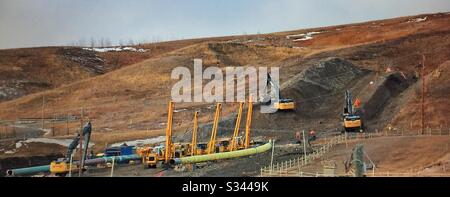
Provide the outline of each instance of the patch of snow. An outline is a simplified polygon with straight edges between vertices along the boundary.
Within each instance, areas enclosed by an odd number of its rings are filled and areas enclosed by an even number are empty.
[[[20,141],[16,143],[16,148],[19,142],[20,144],[26,143],[32,143],[34,142],[50,144],[57,144],[63,146],[68,147],[73,140],[74,139],[61,139],[43,138],[30,138],[24,141]],[[95,145],[93,142],[90,142],[89,145],[89,147],[91,147]],[[19,145],[21,146],[23,145]]]
[[[422,22],[427,20],[427,16],[423,17],[425,18],[420,18],[410,19],[406,22],[408,23],[415,22]]]
[[[314,35],[322,33],[323,32],[307,32],[309,33],[304,34],[306,33],[291,35],[286,36],[287,39],[296,38],[298,38],[293,40],[294,42],[310,40],[313,39],[312,35]]]
[[[106,47],[104,48],[83,48],[83,50],[86,50],[98,52],[108,52],[112,51],[116,52],[127,51],[135,52],[139,52],[143,53],[148,51],[144,49],[137,49],[133,47]]]
[[[177,109],[179,110],[174,110],[175,113],[186,111],[188,110],[186,109]]]
[[[18,148],[22,147],[22,143],[21,142],[17,142],[15,145],[16,149],[20,149]]]
[[[306,36],[303,38],[293,40],[293,42],[304,41],[313,39],[313,37],[311,36]]]
[[[301,33],[303,34],[298,34],[290,35],[286,36],[286,39],[288,39],[300,37],[303,37],[307,34]]]
[[[8,154],[12,154],[16,153],[16,150],[8,150],[10,151],[6,151],[3,153]]]
[[[136,140],[128,141],[121,142],[112,144],[111,147],[121,146],[121,145],[125,143],[126,144],[130,146],[135,146],[141,144],[153,144],[157,143],[164,142],[166,137],[164,136],[159,136],[157,137],[145,139]]]
[[[44,130],[44,132],[43,136],[47,136],[50,135],[51,131],[51,129],[41,129],[43,132]]]

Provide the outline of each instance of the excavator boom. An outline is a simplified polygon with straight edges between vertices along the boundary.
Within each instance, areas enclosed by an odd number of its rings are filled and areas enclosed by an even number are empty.
[[[239,134],[239,129],[241,121],[243,108],[244,104],[244,102],[240,102],[239,104],[239,108],[237,116],[236,121],[234,132],[231,141],[231,146],[230,150],[233,151],[237,149],[237,138]]]
[[[248,105],[248,109],[246,123],[245,140],[244,146],[245,148],[249,148],[250,142],[250,132],[252,116],[252,111],[253,105],[251,95],[249,98]]]
[[[191,155],[194,156],[197,150],[197,138],[198,122],[198,113],[197,110],[194,114],[194,124],[192,134],[191,152]]]
[[[212,132],[210,140],[208,144],[208,154],[214,153],[215,152],[215,148],[216,138],[218,126],[219,119],[221,107],[221,105],[219,102],[216,107],[216,111],[215,113],[213,125]]]
[[[168,163],[171,158],[172,154],[172,129],[173,113],[174,103],[171,101],[170,100],[168,107],[168,115],[166,132],[166,136],[165,151],[165,162]]]

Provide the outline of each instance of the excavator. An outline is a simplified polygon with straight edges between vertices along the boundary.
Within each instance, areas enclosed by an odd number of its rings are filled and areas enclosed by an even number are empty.
[[[360,116],[355,114],[355,110],[353,105],[351,92],[347,89],[345,92],[345,101],[343,113],[343,131],[341,132],[347,132],[356,131],[363,132],[363,126],[362,121]]]
[[[89,121],[83,128],[82,134],[83,134],[84,145],[81,146],[84,148],[82,155],[82,158],[80,158],[80,163],[79,161],[78,166],[72,166],[71,162],[72,158],[73,151],[78,147],[81,136],[78,134],[69,145],[68,148],[65,158],[61,158],[56,161],[51,162],[50,165],[50,172],[55,175],[63,175],[67,174],[70,170],[74,170],[76,169],[83,168],[83,163],[86,159],[88,146],[90,141],[90,137],[92,129],[92,125]]]
[[[273,82],[272,79],[271,75],[268,73],[267,80],[267,85],[271,84],[269,85],[272,85],[270,86],[276,89],[279,95],[279,100],[274,102],[273,105],[274,108],[281,111],[288,111],[295,110],[295,103],[293,99],[287,98],[283,98],[281,95],[281,91],[278,85]],[[265,104],[271,104],[271,101],[267,101],[269,102],[262,103]]]

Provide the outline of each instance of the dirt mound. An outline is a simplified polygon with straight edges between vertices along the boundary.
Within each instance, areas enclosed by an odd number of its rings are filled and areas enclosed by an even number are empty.
[[[426,85],[425,104],[424,102],[425,109],[424,116],[425,128],[430,128],[434,129],[441,128],[448,128],[448,115],[450,112],[450,100],[448,99],[450,96],[450,78],[448,77],[450,74],[450,61],[447,61],[442,64],[434,71],[427,75],[426,80]],[[404,100],[405,104],[404,106],[393,118],[391,123],[395,127],[412,129],[416,130],[421,127],[421,90],[422,92],[421,86],[422,82],[420,78],[419,81],[406,91]]]
[[[365,121],[366,128],[370,128],[370,130],[379,129],[383,129],[386,125],[393,117],[399,110],[403,103],[400,94],[417,80],[414,78],[408,78],[397,71],[396,73],[390,74],[380,80],[373,90],[369,89],[366,94],[368,94],[368,98],[359,111],[358,111]]]

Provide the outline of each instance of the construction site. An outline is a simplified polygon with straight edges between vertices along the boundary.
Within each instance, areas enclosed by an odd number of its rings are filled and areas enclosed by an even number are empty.
[[[149,43],[125,46],[103,47],[87,47],[65,46],[7,49],[0,50],[0,151],[0,176],[29,177],[282,177],[450,177],[450,59],[450,12],[410,16],[342,25],[263,34],[254,34]],[[172,69],[182,66],[193,72],[195,59],[202,59],[203,68],[217,67],[225,71],[226,66],[247,67],[279,67],[279,87],[269,73],[265,84],[279,92],[279,100],[271,104],[276,113],[260,113],[260,108],[266,103],[248,93],[249,80],[237,91],[245,91],[245,100],[238,102],[174,102],[171,98],[171,89],[177,81],[171,78]]]

